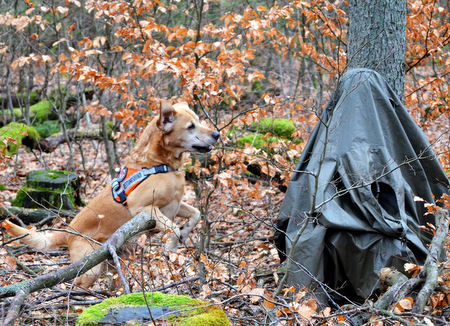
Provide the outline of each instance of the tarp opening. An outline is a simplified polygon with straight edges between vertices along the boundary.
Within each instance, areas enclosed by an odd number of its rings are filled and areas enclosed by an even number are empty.
[[[395,267],[402,272],[405,262],[423,263],[427,254],[426,247],[433,235],[419,227],[429,222],[434,224],[434,216],[425,215],[424,202],[415,201],[416,196],[430,203],[435,203],[432,193],[438,200],[444,192],[448,193],[449,182],[422,130],[417,126],[386,81],[376,72],[365,69],[356,69],[350,71],[343,77],[306,146],[291,180],[278,217],[275,243],[282,261],[291,249],[292,242],[302,229],[304,222],[308,223],[294,247],[292,258],[295,262],[287,284],[302,287],[314,286],[311,276],[304,272],[301,266],[305,268],[317,279],[353,298],[368,298],[377,286],[377,272],[384,267]]]

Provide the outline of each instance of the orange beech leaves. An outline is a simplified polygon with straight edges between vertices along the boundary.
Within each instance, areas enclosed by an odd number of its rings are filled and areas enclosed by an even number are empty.
[[[61,98],[49,96],[55,89],[61,97],[91,89],[94,95],[87,99],[80,95],[76,103],[61,107],[61,121],[69,111],[77,111],[82,125],[89,116],[97,125],[101,121],[111,121],[115,144],[123,156],[127,155],[133,139],[159,106],[160,100],[185,101],[221,132],[222,144],[211,153],[212,164],[207,165],[195,159],[185,167],[194,176],[210,176],[209,180],[196,183],[196,191],[211,192],[212,204],[208,202],[209,196],[195,197],[194,190],[189,190],[190,200],[206,207],[211,204],[210,221],[202,221],[202,231],[211,221],[217,245],[216,256],[226,255],[229,261],[218,261],[211,255],[196,252],[192,247],[183,248],[182,253],[170,254],[169,262],[156,250],[142,255],[149,263],[133,265],[133,256],[125,261],[133,275],[157,287],[166,285],[168,277],[178,282],[181,277],[196,277],[201,266],[208,273],[199,294],[204,297],[219,292],[225,299],[235,295],[246,296],[246,301],[285,320],[287,324],[304,323],[315,318],[330,325],[347,320],[344,314],[331,315],[330,308],[319,308],[307,292],[293,293],[293,289],[285,288],[283,300],[273,297],[273,292],[259,283],[257,268],[276,264],[276,253],[267,240],[273,235],[274,216],[283,196],[271,182],[287,185],[295,165],[337,81],[346,71],[348,18],[346,1],[218,1],[214,0],[174,1],[147,0],[79,1],[75,0],[33,1],[26,0],[17,5],[0,8],[0,80],[2,99],[8,91],[16,96],[37,89],[59,109]],[[442,1],[408,0],[406,60],[405,106],[430,139],[444,169],[450,169],[450,153],[444,139],[448,139],[450,98],[450,25],[449,6]],[[245,132],[252,124],[268,117],[287,118],[295,123],[294,141],[275,141],[263,149],[251,145],[237,146],[232,128]],[[93,144],[85,141],[76,145],[88,149],[88,164],[76,155],[76,169],[85,164],[83,182],[95,184],[89,191],[88,198],[104,185],[106,166],[99,168],[94,164],[103,149],[92,149]],[[26,121],[31,121],[28,110],[30,103],[17,105],[2,100],[2,119],[6,120],[6,113],[18,108]],[[433,308],[441,309],[449,303],[448,291],[433,295],[429,302]],[[242,178],[250,164],[258,165],[265,180]],[[4,155],[5,145],[0,151],[0,169],[12,175],[12,160]],[[411,298],[405,298],[394,305],[394,313],[407,313],[413,303]],[[224,255],[220,250],[224,247],[247,242],[250,235],[255,238],[248,247],[230,250]],[[17,159],[19,170],[39,166],[38,161]],[[6,257],[2,267],[16,269],[16,262],[1,250],[0,256]],[[63,158],[57,164],[47,157],[52,168],[66,168]],[[259,133],[263,140],[270,140],[274,134],[264,131]],[[272,269],[269,276],[278,284],[278,273]],[[230,306],[228,312],[237,316],[244,313]],[[139,250],[144,250],[145,237],[138,239]],[[445,277],[439,280],[441,285],[449,286],[450,280]],[[439,200],[448,208],[450,199],[445,197]],[[382,324],[378,316],[373,316],[373,324]],[[1,141],[6,145],[16,140],[8,138]],[[421,268],[409,265],[412,274]],[[437,207],[431,205],[429,209],[432,214]]]

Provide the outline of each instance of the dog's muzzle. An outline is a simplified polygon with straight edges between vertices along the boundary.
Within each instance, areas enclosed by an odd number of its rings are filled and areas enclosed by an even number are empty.
[[[214,131],[211,135],[213,142],[212,144],[200,145],[193,145],[192,148],[197,151],[203,153],[204,153],[208,152],[212,150],[213,145],[217,143],[220,137],[220,133],[216,131]]]

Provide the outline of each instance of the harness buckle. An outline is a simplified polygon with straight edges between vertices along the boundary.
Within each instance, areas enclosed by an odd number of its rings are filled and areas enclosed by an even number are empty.
[[[113,178],[111,185],[112,183],[112,190],[113,188],[116,192],[120,187],[120,184],[118,180],[117,179],[116,177],[114,180]]]

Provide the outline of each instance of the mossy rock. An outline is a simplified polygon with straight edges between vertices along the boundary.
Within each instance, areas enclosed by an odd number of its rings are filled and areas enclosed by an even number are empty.
[[[31,106],[30,107],[30,114],[31,118],[36,120],[37,121],[44,121],[48,119],[51,119],[56,118],[56,114],[53,113],[52,108],[52,104],[51,102],[47,100],[43,100]]]
[[[236,142],[238,146],[243,147],[250,145],[254,147],[259,149],[268,150],[270,146],[271,143],[276,143],[282,141],[280,138],[272,136],[266,137],[264,135],[258,134],[251,134],[238,138]]]
[[[278,118],[274,119],[266,118],[259,121],[255,122],[250,126],[250,130],[257,131],[265,134],[270,132],[275,136],[290,139],[295,130],[295,124],[291,120]]]
[[[37,131],[33,127],[20,123],[12,122],[7,125],[1,128],[0,129],[0,152],[3,151],[6,145],[5,145],[4,141],[9,138],[13,139],[17,143],[8,142],[7,147],[4,153],[5,155],[10,156],[14,155],[17,151],[19,149],[20,145],[24,145],[31,149],[36,148],[39,141],[40,137]]]
[[[209,303],[193,299],[186,296],[164,294],[160,292],[153,292],[151,293],[134,293],[104,300],[102,303],[87,308],[78,318],[76,325],[81,326],[114,325],[138,325],[147,324],[153,320],[161,320],[161,318],[177,325],[182,325],[193,326],[197,325],[206,326],[226,326],[231,325],[227,318],[225,313],[217,306]]]
[[[51,102],[47,100],[44,100],[30,106],[30,118],[32,121],[36,121],[40,122],[51,119],[56,119],[57,115],[53,112],[52,108],[53,106]],[[14,108],[13,111],[16,120],[23,119],[23,108]],[[10,115],[10,110],[4,113],[8,116]]]
[[[28,208],[43,208],[71,210],[75,210],[77,205],[82,207],[83,203],[79,192],[80,186],[79,176],[75,173],[66,171],[50,170],[38,170],[29,172],[27,176],[26,186],[22,187],[18,192],[13,202],[13,206]]]

